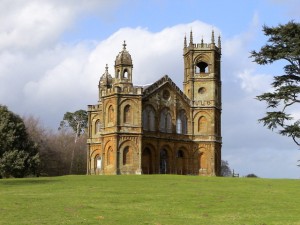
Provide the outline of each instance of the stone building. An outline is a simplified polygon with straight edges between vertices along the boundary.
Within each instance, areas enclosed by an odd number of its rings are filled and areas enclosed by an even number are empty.
[[[212,176],[220,174],[222,140],[221,135],[221,75],[220,69],[221,55],[221,42],[219,37],[216,45],[214,37],[214,32],[212,32],[211,43],[193,43],[193,35],[191,31],[189,43],[184,39],[183,57],[184,61],[184,72],[183,91],[166,75],[152,84],[145,86],[134,86],[132,82],[133,72],[133,65],[131,56],[127,50],[124,42],[123,49],[116,57],[114,68],[114,78],[109,74],[107,66],[99,82],[99,99],[97,104],[88,106],[88,160],[87,165],[89,174],[187,174]]]

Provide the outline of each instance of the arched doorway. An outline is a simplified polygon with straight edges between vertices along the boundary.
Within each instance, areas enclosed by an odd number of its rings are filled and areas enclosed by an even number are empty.
[[[167,174],[169,172],[168,169],[168,153],[166,149],[164,149],[160,151],[160,174]]]
[[[149,148],[145,148],[143,151],[142,156],[142,170],[143,174],[151,174],[153,173],[152,164],[152,159],[151,150]]]
[[[176,166],[177,174],[184,174],[186,173],[185,168],[185,159],[184,161],[185,156],[183,151],[182,150],[178,150],[177,152],[176,159]]]

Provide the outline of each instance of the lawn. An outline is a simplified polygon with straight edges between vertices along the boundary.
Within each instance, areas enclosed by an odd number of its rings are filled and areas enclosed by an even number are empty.
[[[32,225],[53,224],[127,224],[134,225],[151,224],[156,225],[177,224],[234,225],[246,225],[250,224],[257,225],[284,224],[291,225],[300,223],[300,180],[247,178],[232,178],[162,175],[145,175],[143,176],[69,176],[45,178],[5,179],[0,180],[0,224],[6,225],[15,224],[28,224]]]

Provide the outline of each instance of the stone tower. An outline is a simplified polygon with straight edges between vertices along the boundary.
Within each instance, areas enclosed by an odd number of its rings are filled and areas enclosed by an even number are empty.
[[[215,43],[214,31],[212,31],[211,39],[211,43],[204,43],[202,38],[201,43],[193,43],[193,34],[191,30],[190,35],[189,43],[187,44],[186,36],[184,39],[184,48],[183,52],[184,62],[184,73],[183,90],[192,102],[192,112],[193,118],[192,129],[193,139],[195,144],[194,148],[198,150],[200,167],[199,173],[204,175],[208,174],[220,175],[221,147],[221,78],[220,64],[221,60],[221,41],[219,36],[217,46]]]
[[[127,50],[124,42],[122,51],[117,55],[114,66],[115,74],[114,78],[109,74],[107,64],[104,73],[101,77],[98,85],[99,91],[99,96],[98,105],[89,105],[89,120],[92,125],[89,129],[89,139],[88,143],[90,155],[95,155],[93,160],[88,162],[88,167],[93,169],[95,174],[141,174],[141,166],[140,162],[141,152],[142,128],[141,118],[142,96],[142,88],[138,87],[133,87],[132,80],[132,72],[133,66],[131,56]]]

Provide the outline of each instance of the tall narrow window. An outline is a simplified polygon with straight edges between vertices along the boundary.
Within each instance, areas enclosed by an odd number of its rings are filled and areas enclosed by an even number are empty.
[[[161,112],[160,119],[160,131],[162,132],[166,132],[166,114],[164,110]]]
[[[113,151],[112,147],[109,147],[108,151],[107,152],[107,165],[111,165],[113,162],[114,157],[113,156]]]
[[[153,109],[151,108],[150,107],[149,114],[149,126],[150,124],[149,128],[150,126],[150,131],[155,131],[155,113]]]
[[[182,122],[180,116],[178,119],[177,117],[176,126],[176,132],[179,134],[183,133],[182,132]]]
[[[101,124],[100,120],[97,120],[95,124],[95,133],[97,133],[101,131]]]
[[[203,132],[201,133],[207,132],[208,128],[208,122],[206,117],[205,116],[201,116],[199,119],[198,124],[198,132]]]
[[[176,132],[179,134],[186,134],[187,132],[187,118],[184,110],[181,110],[178,115],[178,117],[176,123]]]
[[[160,131],[163,132],[171,133],[172,131],[172,118],[170,113],[168,109],[166,108],[161,111],[160,120]]]
[[[166,123],[167,127],[166,126],[167,129],[167,133],[172,133],[172,119],[170,113],[168,112],[166,117],[166,121],[167,125]]]
[[[146,109],[143,111],[143,130],[146,130],[146,132],[149,128],[148,117],[148,113]]]
[[[149,131],[155,131],[155,124],[156,126],[155,117],[155,113],[154,109],[150,106],[146,106],[144,110],[143,111],[143,129]]]
[[[123,73],[123,78],[128,78],[128,72],[126,68]]]
[[[131,123],[131,109],[130,105],[126,105],[124,109],[124,116],[123,114],[124,118],[124,123]]]
[[[132,162],[132,153],[131,149],[127,146],[127,148],[126,146],[123,152],[123,165],[131,164]]]
[[[112,105],[110,105],[108,109],[108,122],[113,122],[114,120],[114,110]]]
[[[94,160],[96,170],[97,169],[101,169],[102,162],[102,158],[98,155],[97,155]]]

